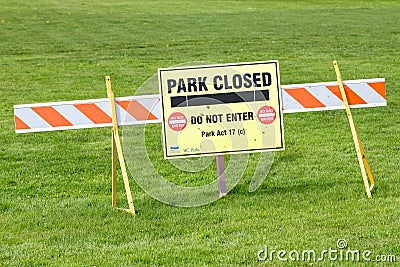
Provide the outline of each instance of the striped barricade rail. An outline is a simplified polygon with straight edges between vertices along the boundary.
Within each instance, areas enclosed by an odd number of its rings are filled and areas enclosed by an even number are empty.
[[[110,99],[108,98],[101,99],[70,101],[37,104],[21,105],[14,105],[14,115],[16,130],[17,133],[35,132],[61,130],[89,128],[104,127],[112,126]],[[115,98],[116,104],[116,110],[118,125],[130,125],[148,123],[156,123],[161,122],[160,118],[161,114],[159,96],[157,95],[149,95],[145,96],[136,96]]]
[[[104,98],[102,99],[67,101],[37,104],[19,105],[14,105],[14,110],[15,128],[17,133],[49,131],[73,129],[104,127],[112,126],[110,98]],[[317,83],[286,85],[281,86],[282,90],[283,113],[291,113],[343,109],[345,108],[339,89],[337,82],[325,82],[323,83]],[[160,100],[159,95],[146,95],[144,96],[136,96],[115,98],[117,118],[118,125],[129,125],[149,123],[161,123],[161,117]],[[346,81],[344,83],[348,100],[351,107],[356,108],[386,106],[386,102],[385,79],[381,78]]]

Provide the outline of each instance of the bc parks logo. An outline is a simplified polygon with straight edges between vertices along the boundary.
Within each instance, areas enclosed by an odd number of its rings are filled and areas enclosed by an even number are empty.
[[[179,153],[180,151],[179,150],[179,146],[177,145],[173,145],[169,147],[171,148],[170,149],[171,153]]]

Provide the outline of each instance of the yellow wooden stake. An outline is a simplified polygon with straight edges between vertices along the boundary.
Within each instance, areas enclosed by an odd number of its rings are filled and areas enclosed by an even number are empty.
[[[112,114],[112,124],[113,122],[112,131],[112,204],[115,209],[116,207],[116,158],[118,154],[119,161],[124,183],[129,209],[121,209],[135,216],[135,211],[132,198],[126,167],[123,155],[122,148],[118,132],[118,125],[117,123],[116,112],[114,94],[111,88],[111,84],[110,77],[106,76],[107,95],[110,98],[110,102]]]
[[[359,164],[364,182],[365,189],[367,194],[368,198],[372,198],[371,192],[374,188],[375,184],[372,173],[369,166],[361,141],[356,129],[349,105],[346,94],[343,84],[342,79],[338,65],[337,61],[334,59],[333,63],[335,70],[340,91],[342,96],[346,111],[349,121],[356,150]],[[368,173],[368,178],[366,177]],[[369,182],[368,180],[369,177]]]

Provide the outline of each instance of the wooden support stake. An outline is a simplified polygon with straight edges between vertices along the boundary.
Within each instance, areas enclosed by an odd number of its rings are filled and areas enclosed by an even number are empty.
[[[116,169],[117,163],[117,154],[116,147],[113,130],[111,131],[112,135],[112,205],[115,209],[117,201],[116,203],[117,181],[117,167]]]
[[[333,63],[335,70],[340,91],[342,96],[346,111],[348,117],[353,138],[361,171],[364,182],[365,189],[367,194],[368,198],[372,198],[371,192],[373,189],[375,184],[365,153],[364,149],[363,149],[361,141],[356,129],[349,105],[346,94],[343,84],[342,79],[338,65],[337,61],[334,59]],[[366,177],[368,173],[368,178]],[[369,182],[372,184],[370,186]],[[369,177],[369,181],[368,180]]]
[[[135,216],[135,211],[132,198],[126,167],[123,155],[122,148],[118,132],[118,125],[117,123],[116,112],[114,94],[111,88],[111,84],[110,77],[106,76],[107,95],[110,99],[110,102],[112,114],[112,124],[113,122],[112,131],[112,176],[112,201],[113,207],[116,207],[116,157],[118,154],[118,157],[122,174],[129,208],[127,209],[121,209]]]

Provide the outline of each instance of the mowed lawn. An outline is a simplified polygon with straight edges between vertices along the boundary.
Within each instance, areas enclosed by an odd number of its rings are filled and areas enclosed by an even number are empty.
[[[129,1],[90,0],[86,1],[21,1],[1,0],[0,8],[0,266],[234,266],[273,265],[326,266],[330,265],[353,266],[355,262],[343,259],[330,260],[326,254],[324,261],[292,260],[288,257],[289,251],[315,250],[318,254],[324,250],[338,250],[337,241],[344,238],[348,250],[370,251],[369,262],[361,258],[359,266],[393,266],[400,263],[400,5],[397,1]],[[105,75],[110,75],[116,96],[130,96],[160,68],[197,61],[221,63],[279,60],[282,84],[334,81],[336,77],[332,61],[337,59],[344,79],[386,78],[387,107],[353,109],[353,115],[376,181],[373,199],[367,199],[345,110],[292,114],[284,114],[286,151],[275,152],[275,162],[258,191],[249,194],[248,187],[254,170],[252,162],[237,186],[224,199],[196,208],[182,208],[166,205],[147,195],[129,174],[133,198],[137,214],[135,218],[111,207],[111,137],[109,128],[23,134],[14,134],[13,105],[106,97]],[[201,173],[201,182],[162,160],[160,135],[162,127],[153,125],[146,141],[155,154],[153,158],[162,169],[164,177],[185,186],[206,184],[215,179],[215,163]],[[259,260],[266,250],[286,251],[286,264],[273,254],[273,259]],[[122,178],[118,172],[118,207],[127,207]]]

